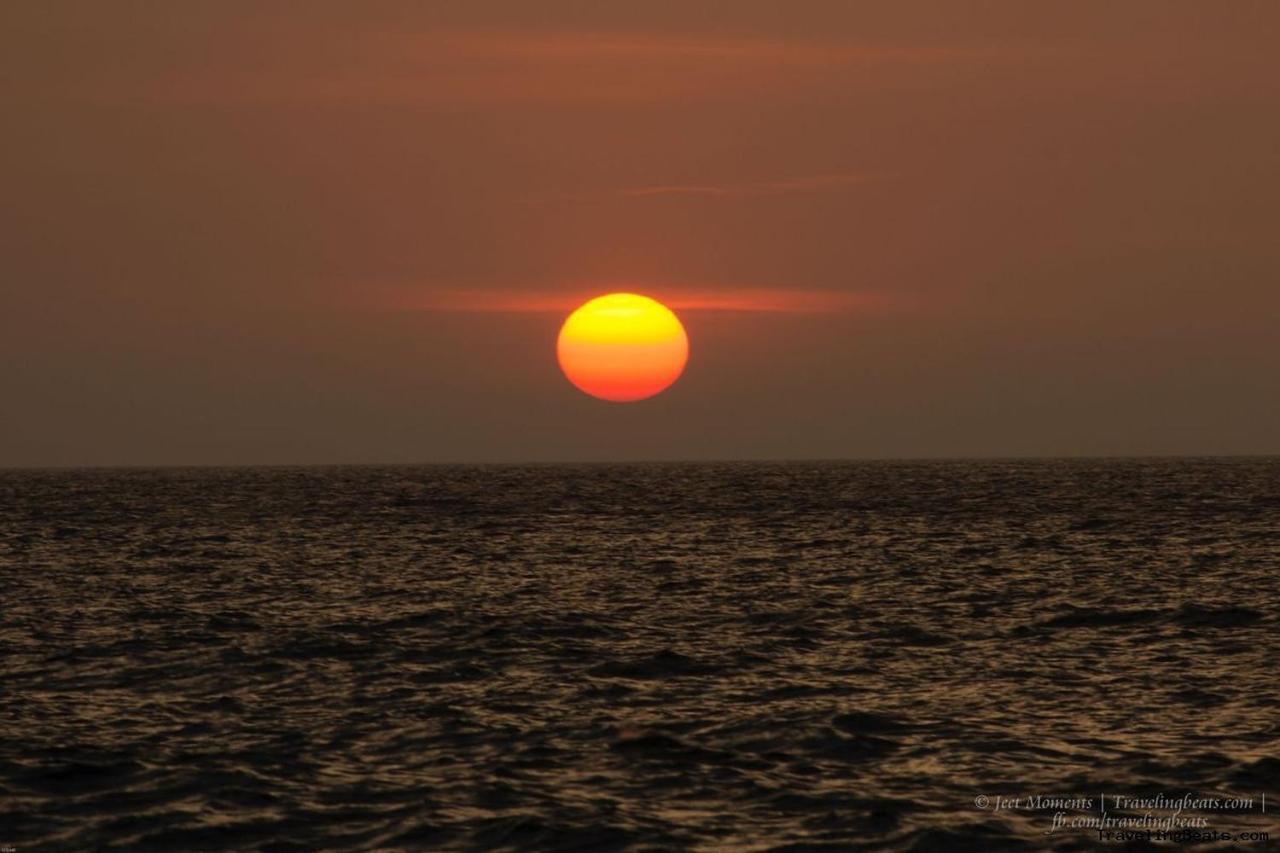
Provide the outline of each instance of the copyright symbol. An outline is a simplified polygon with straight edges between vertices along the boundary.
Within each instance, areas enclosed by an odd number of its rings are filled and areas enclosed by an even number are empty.
[[[990,804],[989,797],[985,795],[979,795],[974,798],[974,804],[978,809],[985,810],[989,808]]]

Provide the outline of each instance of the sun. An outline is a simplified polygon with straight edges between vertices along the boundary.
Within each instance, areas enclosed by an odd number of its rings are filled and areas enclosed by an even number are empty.
[[[575,310],[563,323],[557,341],[557,356],[561,369],[572,384],[589,395],[612,402],[631,402],[651,397],[668,388],[682,374],[688,359],[688,338],[680,321],[672,311],[654,299],[631,293],[613,293],[592,299]]]

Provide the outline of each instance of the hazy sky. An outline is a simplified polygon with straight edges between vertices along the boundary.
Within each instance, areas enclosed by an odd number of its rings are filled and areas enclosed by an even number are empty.
[[[576,2],[71,2],[11,0],[0,5],[0,402],[0,465],[1280,453],[1280,2],[1138,2]],[[609,405],[575,391],[555,365],[555,335],[568,309],[589,296],[625,288],[675,306],[690,333],[690,367],[676,386],[646,403]]]

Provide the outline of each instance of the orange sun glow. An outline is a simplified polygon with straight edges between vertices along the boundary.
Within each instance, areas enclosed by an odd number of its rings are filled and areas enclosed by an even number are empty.
[[[557,343],[557,356],[561,368],[571,383],[589,395],[613,402],[629,402],[648,398],[668,388],[683,373],[688,357],[688,338],[680,321],[671,310],[651,298],[631,293],[613,293],[590,300],[575,310],[561,327]]]

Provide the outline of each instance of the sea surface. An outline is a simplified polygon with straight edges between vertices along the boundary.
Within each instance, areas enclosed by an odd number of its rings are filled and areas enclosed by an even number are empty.
[[[1280,825],[1280,459],[0,471],[0,846],[17,850],[620,849],[1084,850],[1110,846],[1091,827],[1052,828],[1054,817],[1165,815],[1158,797],[1223,797],[1182,810],[1221,833],[1269,833],[1271,840],[1217,842],[1233,849],[1276,849]],[[1148,798],[1134,807],[1100,798]]]

